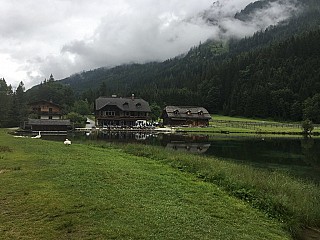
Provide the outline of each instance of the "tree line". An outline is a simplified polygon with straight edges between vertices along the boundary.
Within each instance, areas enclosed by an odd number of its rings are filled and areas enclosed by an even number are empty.
[[[8,127],[19,126],[20,120],[26,116],[26,110],[27,112],[25,97],[25,90],[23,82],[20,82],[16,90],[13,89],[12,86],[7,84],[5,78],[0,78],[0,103],[1,101],[0,108],[0,127]]]
[[[97,92],[93,92],[89,99],[83,94],[76,94],[74,90],[70,86],[55,80],[51,73],[50,77],[31,89],[25,91],[24,83],[21,81],[15,91],[12,86],[7,84],[5,78],[0,78],[0,127],[17,127],[22,126],[22,123],[30,118],[36,118],[38,114],[33,114],[30,110],[30,104],[41,100],[50,101],[61,106],[63,118],[70,119],[75,127],[82,127],[86,121],[86,116],[91,115],[94,111],[94,102],[97,97],[106,95],[105,86],[102,86]],[[150,116],[154,121],[160,116],[161,110],[159,106],[154,103],[151,106],[152,112]]]
[[[7,84],[4,78],[0,78],[0,127],[14,127],[21,126],[21,124],[29,118],[34,118],[33,114],[29,112],[29,103],[35,102],[41,100],[52,101],[62,107],[65,118],[70,119],[74,122],[80,124],[86,120],[84,116],[92,113],[92,110],[87,100],[76,98],[74,92],[71,87],[60,83],[54,80],[53,75],[51,75],[49,79],[45,79],[41,84],[37,86],[31,91],[25,91],[24,83],[21,81],[15,91],[12,86]]]

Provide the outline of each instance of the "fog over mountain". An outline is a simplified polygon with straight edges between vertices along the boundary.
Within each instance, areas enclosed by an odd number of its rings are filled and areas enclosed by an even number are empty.
[[[120,64],[136,62],[141,63],[152,61],[162,61],[186,52],[189,48],[209,39],[225,40],[231,37],[239,38],[251,35],[255,32],[271,25],[275,25],[299,11],[294,0],[272,0],[256,10],[238,14],[253,0],[222,0],[214,2],[207,0],[167,0],[161,1],[139,0],[122,0],[118,1],[106,0],[79,1],[71,0],[27,0],[23,1],[13,0],[5,0],[0,2],[0,76],[4,78],[15,87],[22,80],[28,88],[42,81],[52,73],[57,80],[81,71],[102,67],[112,67]]]

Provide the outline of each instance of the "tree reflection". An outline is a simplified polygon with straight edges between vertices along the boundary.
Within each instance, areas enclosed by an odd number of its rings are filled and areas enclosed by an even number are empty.
[[[307,164],[320,171],[320,151],[316,146],[314,138],[306,137],[302,139],[301,140],[301,144],[302,152],[304,155],[304,160]]]

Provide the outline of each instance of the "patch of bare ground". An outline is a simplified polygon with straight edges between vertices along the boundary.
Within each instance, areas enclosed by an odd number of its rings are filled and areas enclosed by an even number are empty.
[[[301,240],[320,240],[320,229],[312,228],[308,228],[310,227],[306,228],[305,229],[301,234],[298,239]]]
[[[0,144],[0,152],[12,152],[12,149],[10,147],[6,146],[1,146]]]

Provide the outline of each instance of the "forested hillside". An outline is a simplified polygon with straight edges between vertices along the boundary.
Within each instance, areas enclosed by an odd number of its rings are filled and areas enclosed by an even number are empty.
[[[273,45],[269,47],[241,54],[225,62],[209,76],[199,86],[199,93],[201,94],[203,105],[211,99],[220,100],[216,106],[218,110],[231,115],[240,115],[262,117],[271,117],[279,119],[285,119],[300,120],[304,117],[309,118],[316,122],[320,121],[319,114],[320,94],[320,48],[319,44],[320,38],[320,30],[312,31]],[[212,107],[209,103],[208,108]]]
[[[98,96],[116,94],[122,96],[128,96],[134,93],[150,102],[154,102],[161,106],[169,104],[184,105],[203,105],[213,113],[218,112],[231,115],[241,115],[253,117],[267,117],[284,120],[294,120],[299,121],[305,118],[309,118],[316,122],[320,122],[320,116],[317,107],[320,102],[320,54],[319,50],[320,34],[319,27],[320,23],[319,4],[316,0],[305,0],[297,3],[304,6],[304,10],[290,19],[275,26],[271,26],[264,31],[258,32],[251,37],[239,40],[233,39],[226,42],[209,41],[192,48],[187,54],[159,63],[136,64],[124,65],[109,69],[103,68],[77,74],[63,80],[62,83],[68,84],[84,98],[91,102]],[[273,1],[271,0],[249,5],[234,17],[245,19],[253,10]]]
[[[24,93],[23,82],[15,92],[4,79],[0,79],[0,126],[13,126],[27,118],[26,103],[38,100],[51,100],[63,106],[66,114],[71,111],[82,114],[92,111],[93,103],[97,97],[115,94],[119,96],[131,96],[132,93],[150,102],[153,106],[178,105],[200,105],[205,107],[212,113],[221,113],[231,115],[237,115],[299,121],[308,118],[315,122],[320,124],[320,28],[320,2],[316,0],[264,0],[249,5],[242,11],[236,14],[235,18],[245,21],[250,18],[252,13],[275,1],[282,2],[293,2],[300,10],[294,12],[293,17],[263,31],[257,32],[251,37],[240,39],[230,39],[226,41],[220,41],[211,40],[193,47],[186,54],[161,62],[154,62],[143,64],[129,64],[111,68],[102,68],[75,74],[68,78],[56,82],[53,76]]]

